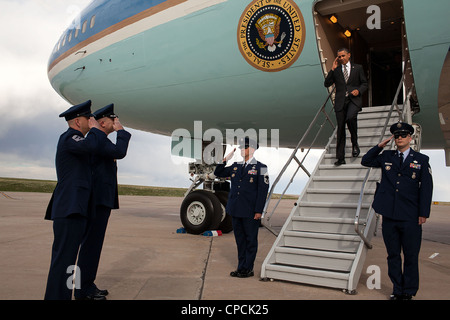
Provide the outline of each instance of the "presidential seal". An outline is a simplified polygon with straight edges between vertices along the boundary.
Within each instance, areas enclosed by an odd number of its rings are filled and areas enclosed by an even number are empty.
[[[303,48],[305,39],[305,27],[303,17],[299,8],[293,0],[254,0],[247,7],[241,16],[239,23],[237,35],[239,49],[242,55],[249,64],[258,69],[264,71],[271,72],[283,70],[291,66],[299,57]]]

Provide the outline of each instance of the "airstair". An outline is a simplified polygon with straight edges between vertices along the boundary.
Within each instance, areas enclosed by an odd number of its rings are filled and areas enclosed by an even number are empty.
[[[343,289],[346,293],[355,293],[368,250],[372,247],[370,242],[377,225],[377,215],[371,207],[377,183],[380,179],[381,171],[361,166],[361,158],[369,149],[390,136],[389,128],[391,124],[403,118],[402,107],[393,102],[392,106],[384,106],[365,108],[358,116],[358,143],[361,151],[359,157],[352,157],[351,151],[350,133],[346,131],[346,165],[334,166],[336,149],[336,130],[333,131],[325,150],[312,173],[305,171],[310,177],[271,249],[262,266],[261,279],[274,279]],[[272,187],[265,207],[263,224],[272,232],[270,220],[272,213],[267,212],[274,187],[289,164],[297,162],[299,168],[303,168],[303,162],[297,158],[297,147]],[[332,121],[325,111],[326,102],[319,111],[314,121],[317,121],[319,114],[325,114],[325,123]]]

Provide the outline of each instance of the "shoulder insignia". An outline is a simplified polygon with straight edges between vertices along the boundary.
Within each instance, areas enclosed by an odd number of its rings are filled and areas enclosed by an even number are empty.
[[[78,135],[73,135],[72,138],[74,140],[77,142],[85,140],[85,138]]]
[[[269,176],[267,172],[264,176],[264,182],[267,184],[269,184]]]

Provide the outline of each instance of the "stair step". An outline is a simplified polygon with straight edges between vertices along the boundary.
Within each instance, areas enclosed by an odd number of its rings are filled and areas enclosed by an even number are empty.
[[[343,289],[347,288],[347,282],[349,278],[349,273],[328,271],[294,267],[275,264],[268,264],[266,267],[266,277],[276,279],[323,286]]]
[[[307,188],[304,200],[313,202],[322,201],[323,199],[327,199],[327,201],[338,202],[358,202],[360,196],[361,188],[336,189],[318,188]],[[367,189],[364,194],[363,201],[371,201],[375,191],[375,189]]]
[[[315,207],[336,208],[357,208],[357,203],[346,203],[326,202],[318,202],[301,201],[299,205],[299,207]],[[371,203],[363,203],[361,208],[369,208],[371,205]]]
[[[322,217],[300,216],[292,216],[292,231],[298,231],[320,233],[328,233],[341,234],[354,235],[355,233],[354,218],[344,218]]]
[[[358,120],[358,121],[366,119],[384,119],[384,122],[387,117],[389,113],[388,109],[387,111],[377,112],[364,112],[359,113],[357,118]],[[397,118],[398,116],[398,112],[394,111],[396,112],[392,112],[391,118],[392,120],[392,117]]]
[[[284,246],[299,248],[330,251],[341,252],[354,253],[356,252],[361,241],[361,238],[357,235],[333,234],[317,233],[313,232],[295,231],[286,230],[284,233]]]
[[[336,201],[332,202],[308,201],[301,200],[300,204],[296,207],[296,211],[295,215],[299,216],[316,217],[344,218],[354,218],[357,208],[358,202],[355,198],[355,201],[351,203],[344,201],[348,199],[342,199],[342,202]],[[369,211],[367,210],[371,207],[371,203],[363,202],[361,209],[364,215]]]
[[[333,164],[323,164],[319,165],[318,171],[316,171],[316,175],[321,176],[339,176],[346,175],[357,176],[361,176],[365,177],[369,169],[369,168],[363,166],[359,163],[346,163],[345,165],[337,166]],[[378,173],[377,170],[372,170],[370,175],[374,175]]]
[[[335,252],[322,251],[285,247],[278,247],[275,251],[275,263],[285,265],[300,267],[314,268],[318,269],[349,272],[354,258],[355,258],[355,254],[351,253]]]
[[[324,194],[328,193],[333,194],[360,194],[361,189],[330,189],[312,188],[308,188],[307,193],[317,193]],[[369,194],[373,194],[375,193],[375,189],[368,189],[370,190],[365,190],[365,193]]]
[[[377,113],[380,112],[385,111],[389,111],[391,107],[391,105],[383,105],[385,106],[380,106],[364,107],[362,108],[362,112],[360,113],[373,112]],[[404,107],[401,105],[402,104],[398,105],[399,109],[401,109]],[[396,111],[396,109],[394,106],[393,110]]]
[[[348,189],[361,189],[362,185],[365,176],[316,176],[312,177],[308,188],[319,189],[339,189],[343,188]],[[366,185],[366,189],[376,189],[376,182],[378,182],[381,174],[379,170],[371,170],[376,172],[370,175],[368,181]]]
[[[360,181],[362,182],[364,180],[365,176],[315,176],[311,178],[316,181]],[[375,179],[379,180],[375,177],[370,177],[371,180]],[[342,165],[341,167],[344,166],[346,165]]]

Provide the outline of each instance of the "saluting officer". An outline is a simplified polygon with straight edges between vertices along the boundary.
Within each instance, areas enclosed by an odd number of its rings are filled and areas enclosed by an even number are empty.
[[[393,285],[393,291],[390,300],[409,300],[417,293],[419,285],[418,257],[421,245],[422,231],[422,225],[430,215],[433,185],[429,157],[410,148],[411,136],[414,132],[414,128],[407,123],[399,122],[391,126],[390,130],[393,135],[368,151],[362,159],[362,165],[369,167],[378,167],[382,169],[382,179],[378,186],[372,206],[377,213],[383,215],[382,232],[388,256],[388,273]],[[379,154],[382,150],[394,136],[397,150],[387,150]],[[402,248],[404,258],[403,271],[401,253]]]
[[[225,167],[227,161],[233,157],[235,149],[225,157],[222,164],[217,165],[214,174],[219,177],[229,177],[231,181],[231,188],[226,208],[226,212],[232,217],[232,222],[238,253],[238,269],[229,273],[233,277],[247,278],[254,275],[253,269],[258,247],[258,230],[260,225],[260,221],[265,203],[269,186],[269,179],[266,165],[256,160],[253,156],[254,152],[259,147],[257,143],[250,138],[240,139],[241,156],[245,159],[242,163],[235,162],[230,167]]]
[[[119,209],[118,193],[117,172],[116,159],[122,159],[126,156],[131,134],[124,129],[114,111],[114,104],[110,104],[96,111],[93,115],[100,125],[103,132],[107,135],[115,131],[117,132],[116,141],[115,145],[110,139],[106,139],[99,145],[96,153],[93,157],[93,180],[95,211],[95,215],[88,225],[87,231],[80,248],[78,263],[81,273],[81,286],[80,290],[75,290],[75,299],[102,300],[106,300],[105,296],[108,295],[108,291],[98,289],[94,282],[96,277],[108,221],[112,209]]]
[[[65,299],[70,300],[72,296],[72,286],[68,280],[74,271],[78,252],[88,221],[92,214],[92,175],[91,156],[107,137],[100,129],[99,125],[95,119],[91,117],[91,101],[89,100],[81,104],[75,105],[59,115],[59,117],[64,117],[69,126],[68,130],[60,136],[57,148],[55,161],[57,176],[57,183],[46,212],[45,219],[53,220],[54,239],[52,249],[51,263],[46,288],[45,299],[60,300]]]

